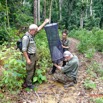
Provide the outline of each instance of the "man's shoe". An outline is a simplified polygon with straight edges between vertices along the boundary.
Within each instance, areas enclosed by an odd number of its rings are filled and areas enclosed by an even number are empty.
[[[24,82],[22,85],[23,88],[26,88],[27,86],[26,82],[25,84]]]
[[[64,88],[66,88],[74,86],[74,82],[72,82],[64,84]]]
[[[77,80],[74,76],[73,80],[74,84],[77,84]]]
[[[33,85],[28,86],[29,89],[34,89],[35,86]]]
[[[52,70],[54,69],[52,68],[51,68],[48,73],[50,75],[52,75],[56,72]]]

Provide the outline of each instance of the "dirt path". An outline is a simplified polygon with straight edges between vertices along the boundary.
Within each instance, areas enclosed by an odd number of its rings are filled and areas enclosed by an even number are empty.
[[[80,63],[78,75],[78,83],[73,87],[69,87],[65,89],[62,84],[56,82],[52,80],[52,75],[48,75],[47,73],[47,76],[48,82],[42,84],[37,86],[38,90],[36,92],[30,91],[32,92],[28,92],[22,91],[18,96],[21,98],[18,98],[18,102],[16,103],[94,103],[90,101],[91,98],[95,98],[94,95],[94,94],[98,94],[103,93],[103,86],[102,88],[103,84],[102,81],[98,80],[98,78],[95,78],[94,81],[97,81],[97,88],[94,90],[87,90],[85,89],[83,84],[86,78],[87,79],[89,76],[86,71],[87,69],[87,65],[91,64],[90,63],[90,61],[89,61],[85,58],[83,54],[78,53],[77,48],[77,44],[78,46],[79,41],[72,38],[70,38],[71,42],[70,50],[71,52],[76,54],[79,57]],[[94,60],[96,57],[97,62],[102,63],[103,59],[102,55],[97,53],[95,57],[94,56]],[[100,59],[97,59],[98,58]]]

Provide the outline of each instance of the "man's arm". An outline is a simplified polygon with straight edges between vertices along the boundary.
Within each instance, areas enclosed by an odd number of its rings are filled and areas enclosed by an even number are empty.
[[[23,52],[23,54],[26,60],[27,64],[31,64],[32,63],[28,56],[27,52]]]
[[[50,20],[49,19],[45,19],[45,21],[38,27],[38,31],[40,31]]]
[[[27,64],[31,64],[31,61],[27,53],[27,49],[29,44],[29,38],[26,36],[25,35],[22,39],[22,48],[23,54],[26,60]]]
[[[65,65],[64,67],[59,66],[56,64],[54,64],[58,70],[62,71],[63,72],[68,72],[72,70],[71,66],[74,64]]]
[[[69,46],[64,46],[62,45],[63,48],[68,49],[69,49]]]

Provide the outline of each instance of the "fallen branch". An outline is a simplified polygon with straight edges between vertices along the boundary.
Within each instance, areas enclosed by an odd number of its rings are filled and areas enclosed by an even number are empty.
[[[38,98],[40,102],[41,103],[42,103],[40,97],[36,91],[35,92],[35,93]]]

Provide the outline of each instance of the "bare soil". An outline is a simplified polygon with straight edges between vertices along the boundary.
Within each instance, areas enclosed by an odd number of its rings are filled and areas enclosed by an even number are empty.
[[[24,103],[94,103],[91,100],[91,99],[103,96],[103,85],[102,80],[101,80],[97,78],[93,78],[96,84],[96,89],[92,89],[88,90],[85,89],[83,83],[84,85],[84,81],[88,78],[89,78],[89,76],[86,71],[87,71],[87,70],[88,65],[90,65],[91,61],[95,61],[102,65],[103,68],[103,54],[99,53],[95,53],[93,59],[91,60],[87,60],[89,59],[85,58],[84,54],[80,54],[77,49],[77,47],[79,43],[79,41],[73,38],[69,38],[71,42],[70,49],[71,52],[75,54],[79,57],[80,63],[78,74],[78,82],[75,86],[66,88],[66,90],[63,85],[63,84],[55,82],[54,80],[53,82],[52,75],[48,75],[48,72],[47,75],[48,82],[42,84],[38,86],[38,90],[35,92],[31,91],[33,92],[24,92],[26,91],[21,92],[19,100]]]

